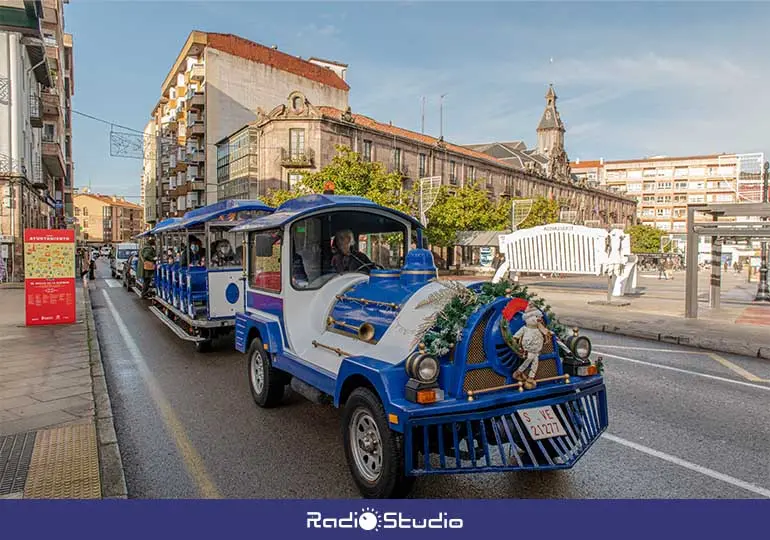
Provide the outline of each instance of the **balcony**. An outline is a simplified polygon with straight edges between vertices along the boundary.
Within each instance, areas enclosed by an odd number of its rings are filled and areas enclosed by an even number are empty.
[[[58,118],[60,114],[60,103],[58,93],[51,91],[44,91],[41,96],[42,104],[42,114],[44,118]]]
[[[194,64],[190,71],[190,79],[196,81],[203,81],[205,76],[205,70],[203,64]]]
[[[65,164],[61,146],[58,140],[53,137],[48,136],[44,134],[43,139],[42,146],[43,164],[48,171],[50,176],[57,177],[65,176]]]
[[[199,110],[204,108],[205,104],[205,95],[201,92],[195,92],[188,98],[189,108],[193,110]]]
[[[28,174],[29,174],[28,178],[33,187],[40,190],[45,190],[50,189],[42,166],[42,162],[38,160],[33,160]]]
[[[205,161],[205,153],[197,149],[193,151],[188,151],[186,158],[187,164],[196,164],[201,163]]]
[[[191,127],[188,123],[187,135],[197,137],[205,135],[205,128],[202,122],[199,121],[192,124]]]
[[[313,167],[314,161],[314,153],[312,149],[307,148],[302,151],[290,150],[283,148],[281,150],[281,165],[285,167],[297,168],[306,167]]]
[[[41,111],[41,101],[40,97],[32,93],[29,97],[29,106],[30,122],[33,128],[43,128],[43,123]]]

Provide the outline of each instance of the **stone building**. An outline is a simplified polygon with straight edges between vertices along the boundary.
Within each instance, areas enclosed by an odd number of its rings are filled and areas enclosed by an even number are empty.
[[[390,171],[397,171],[403,176],[405,188],[410,188],[417,179],[439,175],[444,185],[460,187],[473,181],[492,198],[534,197],[543,196],[565,201],[565,205],[575,211],[575,221],[597,220],[605,224],[631,222],[636,214],[635,201],[618,194],[577,184],[564,174],[563,160],[566,155],[559,152],[558,143],[563,146],[563,134],[542,138],[544,146],[557,150],[544,156],[534,153],[526,160],[537,164],[527,167],[511,160],[511,156],[497,158],[494,149],[485,152],[381,122],[345,109],[327,106],[316,106],[302,91],[292,91],[282,103],[269,111],[258,109],[256,120],[217,142],[217,179],[221,198],[252,198],[260,196],[275,188],[291,189],[304,173],[318,171],[334,158],[337,145],[349,146],[367,160],[380,162]],[[546,171],[550,164],[553,171],[559,171],[559,177],[549,177]]]
[[[192,31],[162,85],[160,98],[151,115],[153,126],[148,126],[149,137],[156,137],[155,149],[145,148],[145,164],[142,181],[146,186],[155,183],[155,211],[147,213],[149,219],[159,220],[166,217],[182,215],[188,210],[216,202],[218,198],[216,150],[214,142],[257,119],[256,110],[261,107],[269,110],[281,103],[292,90],[298,89],[316,103],[343,108],[347,107],[349,87],[345,81],[348,65],[315,58],[306,60],[234,35]],[[154,181],[149,170],[152,166],[156,169]],[[145,191],[145,200],[150,201],[152,196]]]

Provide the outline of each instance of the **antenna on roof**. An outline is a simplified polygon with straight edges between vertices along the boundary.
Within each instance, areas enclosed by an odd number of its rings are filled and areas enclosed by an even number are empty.
[[[445,93],[440,96],[440,139],[443,140],[443,101],[444,97],[448,94]]]
[[[424,134],[425,130],[425,109],[426,97],[422,95],[421,100],[421,133]]]

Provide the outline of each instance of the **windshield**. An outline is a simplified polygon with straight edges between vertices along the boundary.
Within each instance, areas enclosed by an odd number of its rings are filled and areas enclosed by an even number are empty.
[[[135,249],[126,249],[122,250],[118,250],[116,259],[123,259],[123,260],[127,259],[132,255],[136,255],[139,251]]]

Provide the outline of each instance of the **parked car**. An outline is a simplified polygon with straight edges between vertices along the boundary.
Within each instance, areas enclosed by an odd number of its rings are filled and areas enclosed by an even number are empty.
[[[115,246],[115,252],[114,257],[111,258],[110,263],[112,277],[121,279],[125,263],[132,254],[134,255],[138,253],[138,243],[131,243],[120,243]]]
[[[100,253],[99,249],[95,248],[94,247],[91,251],[91,259],[94,260],[98,259],[100,257]]]
[[[136,277],[138,262],[138,254],[135,252],[130,254],[124,264],[123,268],[122,277],[123,285],[127,290],[131,290],[136,285]]]

